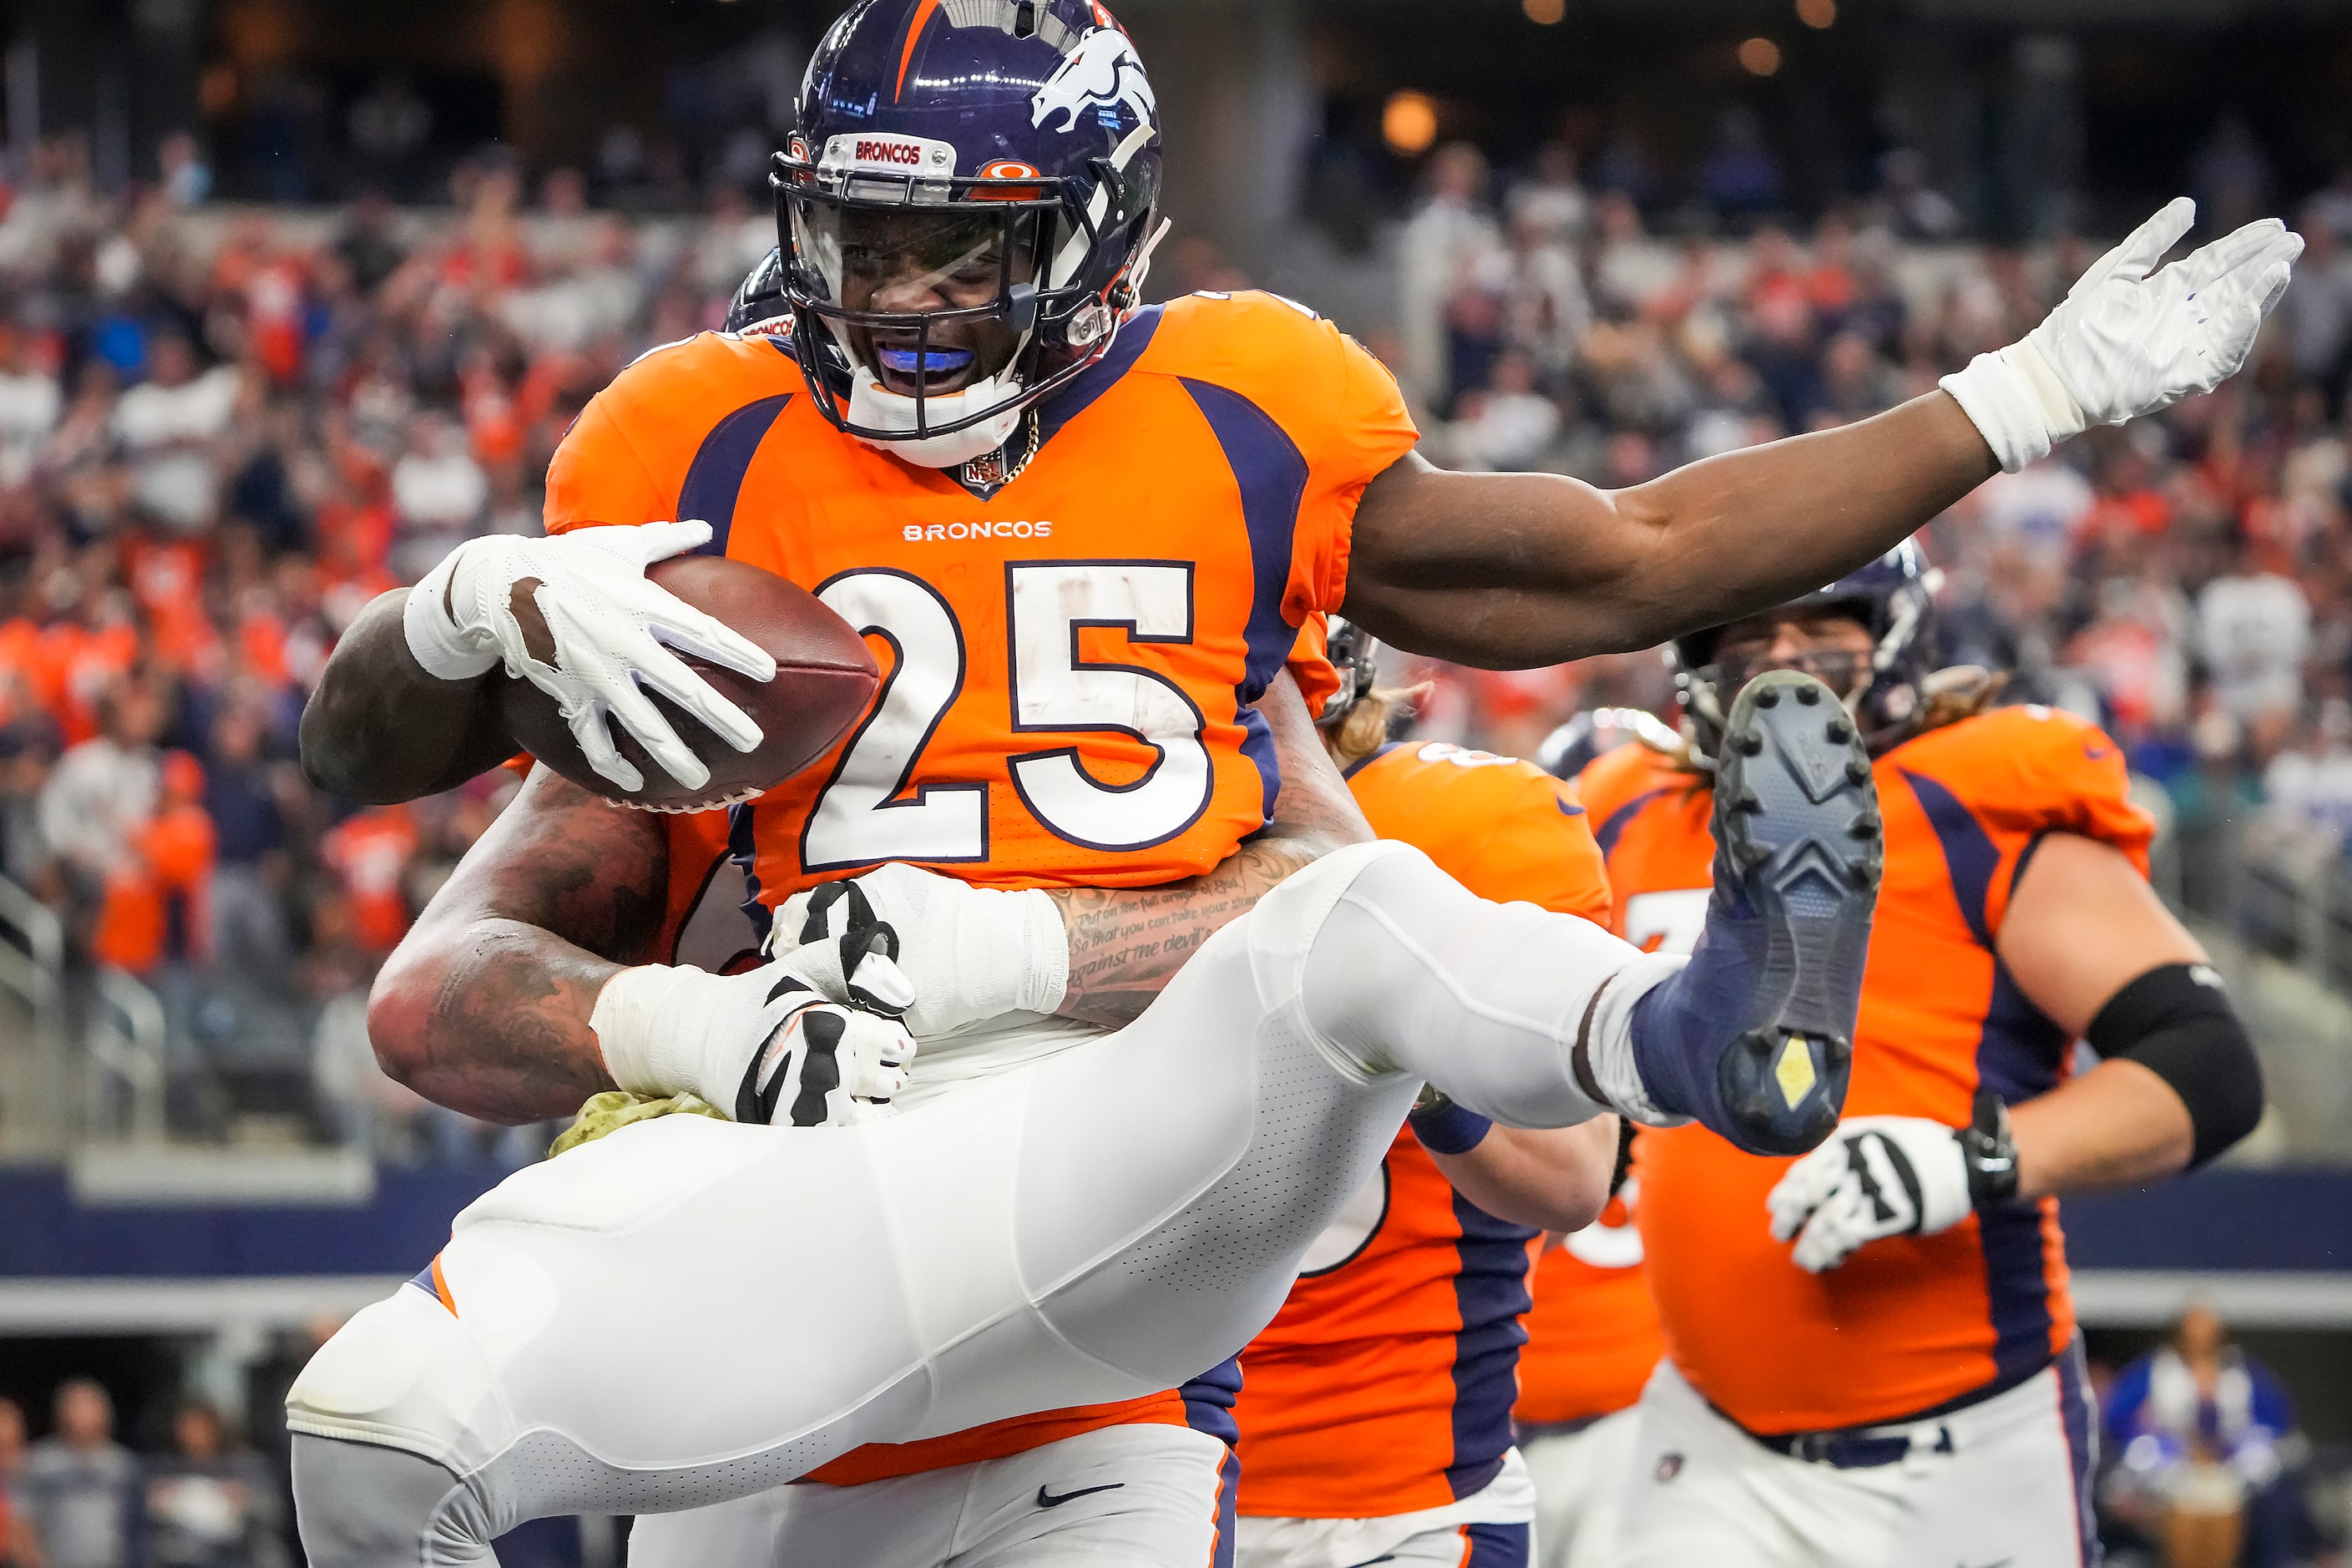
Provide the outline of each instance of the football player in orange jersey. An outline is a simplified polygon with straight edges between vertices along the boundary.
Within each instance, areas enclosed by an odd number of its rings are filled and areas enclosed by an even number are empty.
[[[2074,1565],[2096,1560],[2089,1499],[2094,1426],[2066,1285],[2057,1194],[2158,1179],[2211,1159],[2253,1127],[2263,1105],[2257,1060],[2202,952],[2143,880],[2151,820],[2131,802],[2120,749],[2090,723],[2047,708],[1985,706],[1991,684],[1981,671],[1933,673],[1930,585],[1910,547],[1783,608],[1676,642],[1689,747],[1626,747],[1596,760],[1580,776],[1629,940],[1673,951],[1696,935],[1711,855],[1707,759],[1724,754],[1715,719],[1725,695],[1761,671],[1805,668],[1842,690],[1875,752],[1887,853],[1843,1121],[1822,1147],[1795,1162],[1743,1154],[1701,1129],[1644,1130],[1638,1142],[1639,1225],[1670,1357],[1644,1391],[1619,1560],[1630,1564],[1776,1568],[1864,1563]],[[2101,1059],[2076,1072],[2078,1037]]]
[[[1713,944],[1688,965],[1633,956],[1579,921],[1471,899],[1424,858],[1392,844],[1339,850],[1276,885],[1230,936],[1207,937],[1330,838],[1249,854],[1275,795],[1310,784],[1271,765],[1265,697],[1307,612],[1339,606],[1407,647],[1506,664],[1644,642],[1814,582],[2084,425],[2144,413],[2235,370],[2297,244],[2260,224],[2149,276],[2191,215],[2178,203],[2108,256],[2035,334],[1877,422],[1726,458],[1612,497],[1555,477],[1444,475],[1420,460],[1392,382],[1312,314],[1264,296],[1136,308],[1157,193],[1157,109],[1130,43],[1095,0],[868,0],[845,14],[811,63],[794,144],[778,163],[792,337],[696,337],[640,359],[574,425],[549,480],[549,540],[478,541],[354,625],[305,718],[306,761],[321,782],[376,798],[424,792],[504,753],[491,671],[502,664],[553,694],[604,776],[634,787],[605,725],[617,720],[682,782],[704,774],[638,687],[653,685],[740,745],[752,732],[662,646],[666,639],[764,674],[764,657],[645,582],[646,563],[708,542],[800,581],[888,647],[888,689],[836,760],[748,804],[734,824],[782,951],[774,972],[729,978],[583,952],[493,901],[416,941],[376,993],[379,1047],[435,1097],[513,1118],[589,1090],[698,1091],[749,1121],[824,1119],[895,1090],[912,1043],[882,1005],[964,1050],[961,1099],[826,1136],[744,1142],[724,1124],[656,1121],[520,1175],[471,1210],[428,1283],[371,1309],[318,1359],[293,1398],[312,1519],[337,1518],[331,1557],[368,1562],[431,1532],[461,1558],[499,1521],[590,1495],[646,1512],[796,1476],[860,1442],[943,1434],[1003,1415],[1163,1387],[1240,1343],[1276,1306],[1283,1275],[1392,1133],[1412,1077],[1507,1121],[1558,1126],[1610,1108],[1652,1121],[1695,1116],[1754,1147],[1802,1148],[1832,1125],[1875,858],[1867,773],[1813,683],[1775,680],[1730,723],[1757,744],[1755,805],[1731,822]],[[719,1388],[639,1388],[617,1409],[561,1369],[693,1342],[733,1346],[755,1308],[774,1317],[761,1358],[734,1358]],[[484,858],[536,853],[578,800],[536,780]],[[887,934],[841,919],[876,909],[901,931],[913,984],[859,985]],[[1111,1052],[1072,1025],[1134,1018]],[[585,1281],[618,1279],[643,1296],[590,1303]],[[856,899],[795,891],[863,870]]]
[[[1600,1219],[1579,1232],[1549,1237],[1536,1266],[1514,1424],[1537,1495],[1536,1536],[1539,1568],[1608,1568],[1616,1562],[1617,1522],[1638,1419],[1634,1405],[1664,1351],[1661,1332],[1642,1270],[1642,1243],[1633,1217],[1641,1184],[1631,1173],[1632,1147],[1640,1135],[1629,1126],[1619,1153],[1614,1191]],[[1620,708],[1580,712],[1545,740],[1538,754],[1546,770],[1572,780],[1595,758],[1619,747],[1649,742],[1654,749],[1674,749],[1676,733],[1645,710]]]
[[[1601,1208],[1615,1156],[1617,1119],[1604,1116],[1563,1131],[1501,1128],[1436,1094],[1419,1104],[1377,1170],[1307,1254],[1282,1312],[1243,1352],[1236,1568],[1318,1568],[1377,1561],[1520,1568],[1528,1563],[1532,1491],[1512,1439],[1510,1416],[1531,1247],[1545,1230],[1580,1230]],[[1374,832],[1414,844],[1475,892],[1601,921],[1611,901],[1597,847],[1570,790],[1529,763],[1449,745],[1385,743],[1399,694],[1376,689],[1372,643],[1361,630],[1334,618],[1327,647],[1341,680],[1317,723]]]

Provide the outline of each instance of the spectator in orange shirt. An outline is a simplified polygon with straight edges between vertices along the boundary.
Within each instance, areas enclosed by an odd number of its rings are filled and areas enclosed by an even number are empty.
[[[320,858],[337,877],[348,899],[354,932],[362,948],[378,957],[391,950],[405,932],[412,918],[403,885],[404,872],[418,847],[418,835],[407,805],[373,807],[356,814],[328,833],[320,843]]]
[[[128,852],[110,872],[91,951],[101,961],[138,975],[149,974],[166,960],[198,961],[207,954],[205,904],[215,847],[213,823],[202,805],[205,784],[203,766],[189,753],[175,751],[165,754],[161,765],[161,798],[154,815],[133,832]]]

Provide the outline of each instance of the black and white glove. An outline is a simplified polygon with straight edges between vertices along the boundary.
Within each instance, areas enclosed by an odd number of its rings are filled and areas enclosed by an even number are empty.
[[[1961,405],[2008,472],[2017,471],[2092,425],[2124,423],[2211,388],[2241,368],[2268,312],[2284,292],[2304,242],[2274,218],[2251,223],[2158,271],[2155,265],[2195,224],[2196,205],[2185,196],[2172,201],[2086,271],[2055,310],[2022,341],[1977,358],[1939,384]]]
[[[1767,1196],[1773,1237],[1782,1242],[1794,1238],[1793,1262],[1814,1274],[1837,1267],[1864,1245],[1890,1237],[1940,1234],[1979,1208],[2010,1200],[2017,1191],[2017,1163],[2005,1108],[1996,1096],[1980,1089],[1973,1125],[1959,1130],[1923,1118],[1873,1116],[1847,1119],[1822,1145],[1794,1163]]]
[[[403,625],[410,652],[427,673],[447,680],[473,679],[502,663],[509,676],[528,680],[553,698],[592,768],[626,791],[643,788],[643,773],[618,752],[605,717],[615,718],[676,781],[692,790],[708,782],[709,770],[642,689],[659,691],[740,752],[751,752],[763,739],[758,724],[671,652],[673,647],[761,681],[774,678],[774,658],[746,637],[646,578],[648,565],[702,546],[712,537],[709,523],[698,521],[589,528],[556,537],[491,535],[461,543],[408,593]],[[512,593],[522,583],[536,583],[530,595],[548,626],[553,661],[542,662],[532,651],[512,607]]]
[[[921,1038],[935,1038],[964,1025],[1017,1011],[1053,1014],[1064,1002],[1068,973],[1068,937],[1058,907],[1045,890],[992,890],[904,864],[891,863],[851,879],[824,883],[785,900],[772,922],[769,952],[780,956],[798,951],[802,944],[837,943],[844,934],[871,922],[887,925],[902,939],[898,960],[916,1000],[904,1013],[908,1029]],[[820,979],[817,987],[838,1001],[847,997],[839,980]],[[808,961],[823,969],[828,961],[819,952]]]
[[[832,942],[811,944],[740,975],[718,975],[688,966],[648,965],[623,970],[601,991],[591,1018],[608,1069],[619,1087],[647,1098],[691,1092],[740,1121],[803,1126],[851,1124],[880,1115],[904,1089],[917,1045],[901,1020],[913,993],[896,963],[897,938],[887,925],[867,924]]]

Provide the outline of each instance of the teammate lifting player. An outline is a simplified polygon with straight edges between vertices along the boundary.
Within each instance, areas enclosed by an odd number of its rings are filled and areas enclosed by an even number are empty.
[[[1644,1130],[1635,1146],[1645,1268],[1671,1353],[1643,1393],[1616,1561],[1640,1567],[1801,1568],[1856,1563],[2003,1563],[2035,1568],[2091,1563],[2093,1424],[2069,1298],[2055,1194],[2155,1180],[2210,1159],[2252,1129],[2262,1108],[2259,1065],[2202,952],[2143,879],[2152,823],[2130,800],[2120,748],[2089,723],[2047,708],[1987,706],[1995,684],[1981,670],[1937,671],[1932,606],[1917,554],[1909,545],[1816,593],[1718,630],[1677,639],[1689,747],[1625,746],[1591,763],[1579,783],[1604,844],[1625,936],[1679,952],[1699,934],[1712,854],[1708,761],[1720,754],[1722,701],[1759,671],[1807,668],[1842,692],[1875,755],[1888,857],[1863,997],[1846,1120],[1822,1147],[1793,1163],[1742,1153],[1700,1129]],[[2077,1037],[2105,1059],[2085,1074],[2072,1071]]]
[[[973,1082],[874,1125],[777,1138],[688,1118],[652,1123],[519,1175],[467,1214],[433,1280],[368,1310],[320,1356],[293,1398],[299,1484],[325,1562],[477,1556],[487,1533],[530,1512],[601,1506],[649,1511],[756,1489],[867,1442],[1165,1385],[1226,1354],[1272,1313],[1297,1258],[1387,1143],[1419,1079],[1498,1121],[1555,1126],[1611,1108],[1657,1123],[1692,1116],[1748,1147],[1801,1147],[1834,1118],[1874,849],[1815,686],[1787,677],[1730,716],[1757,789],[1727,823],[1726,892],[1690,967],[1635,954],[1572,921],[1481,904],[1410,851],[1371,845],[1301,861],[1362,829],[1345,805],[1304,837],[1244,848],[1276,791],[1260,700],[1307,613],[1337,608],[1402,647],[1506,666],[1649,643],[1814,584],[2085,424],[2145,413],[2235,371],[2297,245],[2264,224],[2146,276],[2191,219],[2177,203],[2104,260],[2036,333],[1878,420],[1716,460],[1613,496],[1555,477],[1448,475],[1420,460],[1392,383],[1327,324],[1265,296],[1135,309],[1159,175],[1155,109],[1132,47],[1098,5],[869,0],[838,22],[813,62],[780,185],[793,342],[702,336],[648,354],[594,400],[550,472],[549,529],[656,525],[639,538],[479,541],[354,623],[305,718],[305,760],[324,784],[376,799],[443,788],[505,754],[493,673],[501,663],[553,693],[614,785],[635,787],[604,726],[609,713],[683,783],[703,771],[635,688],[640,678],[751,741],[646,628],[761,670],[740,638],[646,590],[642,563],[703,540],[803,584],[890,648],[890,685],[838,762],[779,784],[735,821],[763,906],[865,867],[873,904],[898,928],[924,1032],[972,1026]],[[379,987],[378,1046],[436,1099],[520,1121],[612,1086],[735,1104],[770,1035],[816,1017],[772,975],[722,977],[614,961],[496,921],[433,991]],[[718,1379],[585,1385],[581,1363],[652,1364],[690,1344],[722,1357]],[[894,1025],[835,1009],[849,1067],[890,1083]],[[776,962],[839,994],[855,952],[825,942]],[[1135,1019],[1109,1051],[1062,1022]],[[583,806],[535,779],[517,812]],[[497,1048],[453,1049],[469,1011]]]

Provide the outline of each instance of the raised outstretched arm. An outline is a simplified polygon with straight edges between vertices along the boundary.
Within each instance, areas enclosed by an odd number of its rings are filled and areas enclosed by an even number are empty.
[[[2158,271],[2155,263],[2189,230],[2196,210],[2185,198],[2171,204],[2088,270],[2046,321],[2026,338],[1946,378],[1940,388],[1868,421],[1717,457],[1615,493],[1550,474],[1448,474],[1409,454],[1370,483],[1357,512],[1343,613],[1389,642],[1468,664],[1512,668],[1637,647],[1758,611],[1832,580],[1891,548],[2000,468],[2016,470],[2093,424],[2119,424],[2216,385],[2242,364],[2266,312],[2283,292],[2302,242],[2273,219],[2248,226]]]
[[[1344,614],[1391,644],[1480,668],[1516,668],[1652,646],[1679,633],[1715,625],[1810,590],[1893,546],[1998,470],[1989,446],[1957,402],[1940,390],[1866,422],[1709,458],[1628,490],[1608,492],[1564,475],[1450,473],[1411,453],[1371,482],[1358,509]]]

